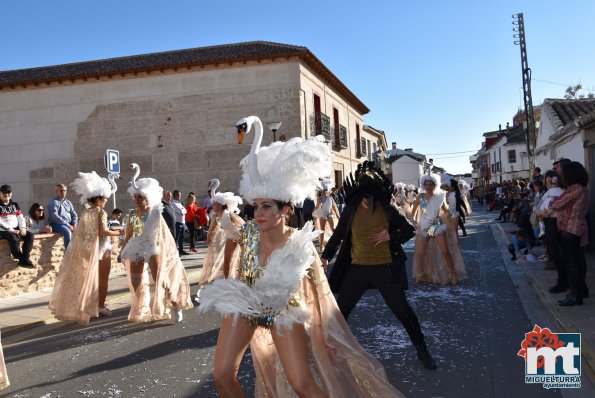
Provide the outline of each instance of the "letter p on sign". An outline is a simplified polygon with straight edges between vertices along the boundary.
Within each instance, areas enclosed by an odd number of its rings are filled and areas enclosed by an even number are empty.
[[[106,152],[104,159],[105,166],[108,173],[120,173],[120,169],[119,152],[118,150],[107,149]]]

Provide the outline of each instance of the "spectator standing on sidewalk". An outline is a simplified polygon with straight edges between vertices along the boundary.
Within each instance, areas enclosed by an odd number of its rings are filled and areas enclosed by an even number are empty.
[[[66,199],[67,191],[66,185],[62,184],[58,184],[55,188],[56,196],[50,200],[47,206],[48,212],[48,223],[52,228],[53,232],[62,234],[64,241],[64,248],[67,248],[71,239],[73,232],[78,220],[78,216],[70,200]]]
[[[196,223],[195,222],[198,217],[198,210],[199,208],[196,204],[196,198],[193,192],[190,192],[187,197],[185,205],[186,212],[185,215],[185,223],[189,234],[189,238],[190,252],[196,253],[197,251],[195,246],[196,234],[197,231],[195,227]]]
[[[557,225],[559,232],[559,239],[570,284],[570,292],[566,299],[558,303],[562,306],[582,305],[583,298],[588,298],[589,292],[586,283],[586,261],[583,249],[588,243],[588,231],[586,219],[588,208],[588,195],[587,186],[589,177],[587,172],[581,163],[573,161],[562,165],[561,170],[561,179],[565,189],[564,193],[552,201],[547,212],[557,212]]]
[[[163,196],[162,203],[163,206],[162,211],[162,215],[173,237],[175,237],[175,213],[171,205],[173,195],[170,191],[166,191]]]
[[[190,253],[183,251],[184,233],[186,228],[185,219],[185,215],[187,212],[186,208],[182,205],[180,201],[181,197],[181,192],[178,190],[173,190],[173,198],[171,206],[174,211],[175,217],[175,239],[178,249],[180,255],[186,255]]]
[[[11,253],[13,257],[19,260],[19,265],[26,268],[35,268],[35,265],[31,262],[29,258],[33,245],[33,235],[26,227],[26,222],[18,203],[12,201],[13,192],[11,186],[5,184],[0,187],[0,236],[8,241]],[[23,244],[22,251],[19,246],[22,239]]]
[[[549,292],[554,293],[558,293],[567,290],[569,285],[566,270],[562,256],[558,238],[557,218],[555,213],[549,213],[546,211],[549,207],[553,199],[560,196],[565,191],[559,185],[559,180],[557,174],[552,170],[548,170],[545,175],[545,181],[547,190],[544,194],[538,207],[534,212],[543,220],[543,226],[544,240],[548,258],[553,262],[557,271],[557,284],[549,288]]]

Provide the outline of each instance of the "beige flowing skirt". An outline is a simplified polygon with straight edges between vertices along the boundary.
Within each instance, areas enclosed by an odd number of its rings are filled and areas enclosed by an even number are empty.
[[[378,361],[365,351],[352,334],[345,320],[339,310],[317,255],[308,277],[304,278],[300,288],[300,295],[311,312],[311,321],[305,325],[309,339],[309,358],[312,372],[317,383],[329,397],[337,398],[346,397],[402,397],[403,395],[389,383],[384,368]],[[275,348],[270,331],[258,327],[251,343],[251,348],[256,377],[256,387],[255,392],[257,397],[297,397],[288,381]]]
[[[171,319],[172,310],[185,310],[193,307],[190,295],[190,288],[186,272],[181,260],[174,239],[162,217],[157,235],[159,251],[154,255],[158,257],[157,277],[154,281],[147,262],[141,275],[131,274],[130,260],[125,260],[129,287],[131,294],[131,307],[128,319],[135,322],[146,322],[164,319]],[[141,281],[135,290],[132,279]]]
[[[10,384],[7,373],[4,359],[2,346],[1,341],[1,334],[0,337],[0,390],[9,386]]]

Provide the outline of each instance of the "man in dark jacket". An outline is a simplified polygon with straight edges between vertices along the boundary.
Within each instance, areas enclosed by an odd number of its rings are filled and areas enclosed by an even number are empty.
[[[175,214],[173,209],[171,206],[172,194],[170,191],[166,191],[163,196],[162,205],[163,206],[162,211],[162,215],[172,235],[175,236],[174,225],[175,227]]]
[[[333,292],[338,293],[337,302],[343,315],[346,319],[366,290],[370,288],[378,289],[386,303],[405,328],[418,353],[418,357],[427,369],[436,369],[436,363],[429,353],[417,316],[409,304],[405,295],[408,284],[405,262],[406,258],[402,245],[414,236],[415,228],[397,208],[389,203],[393,189],[392,182],[371,162],[365,162],[356,170],[355,179],[351,175],[351,181],[346,180],[344,185],[347,206],[341,215],[338,224],[321,257],[324,268],[340,248],[339,253],[329,278],[329,283]]]

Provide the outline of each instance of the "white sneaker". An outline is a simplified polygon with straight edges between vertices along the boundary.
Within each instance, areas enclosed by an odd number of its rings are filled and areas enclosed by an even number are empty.
[[[182,310],[178,310],[174,315],[174,322],[177,323],[181,322],[183,319],[183,315]]]
[[[200,304],[200,292],[201,294],[202,287],[200,287],[197,292],[195,297],[194,300],[197,304]]]
[[[112,311],[108,308],[106,307],[102,307],[104,308],[99,308],[98,313],[99,316],[101,317],[106,316],[110,316],[112,315]]]

